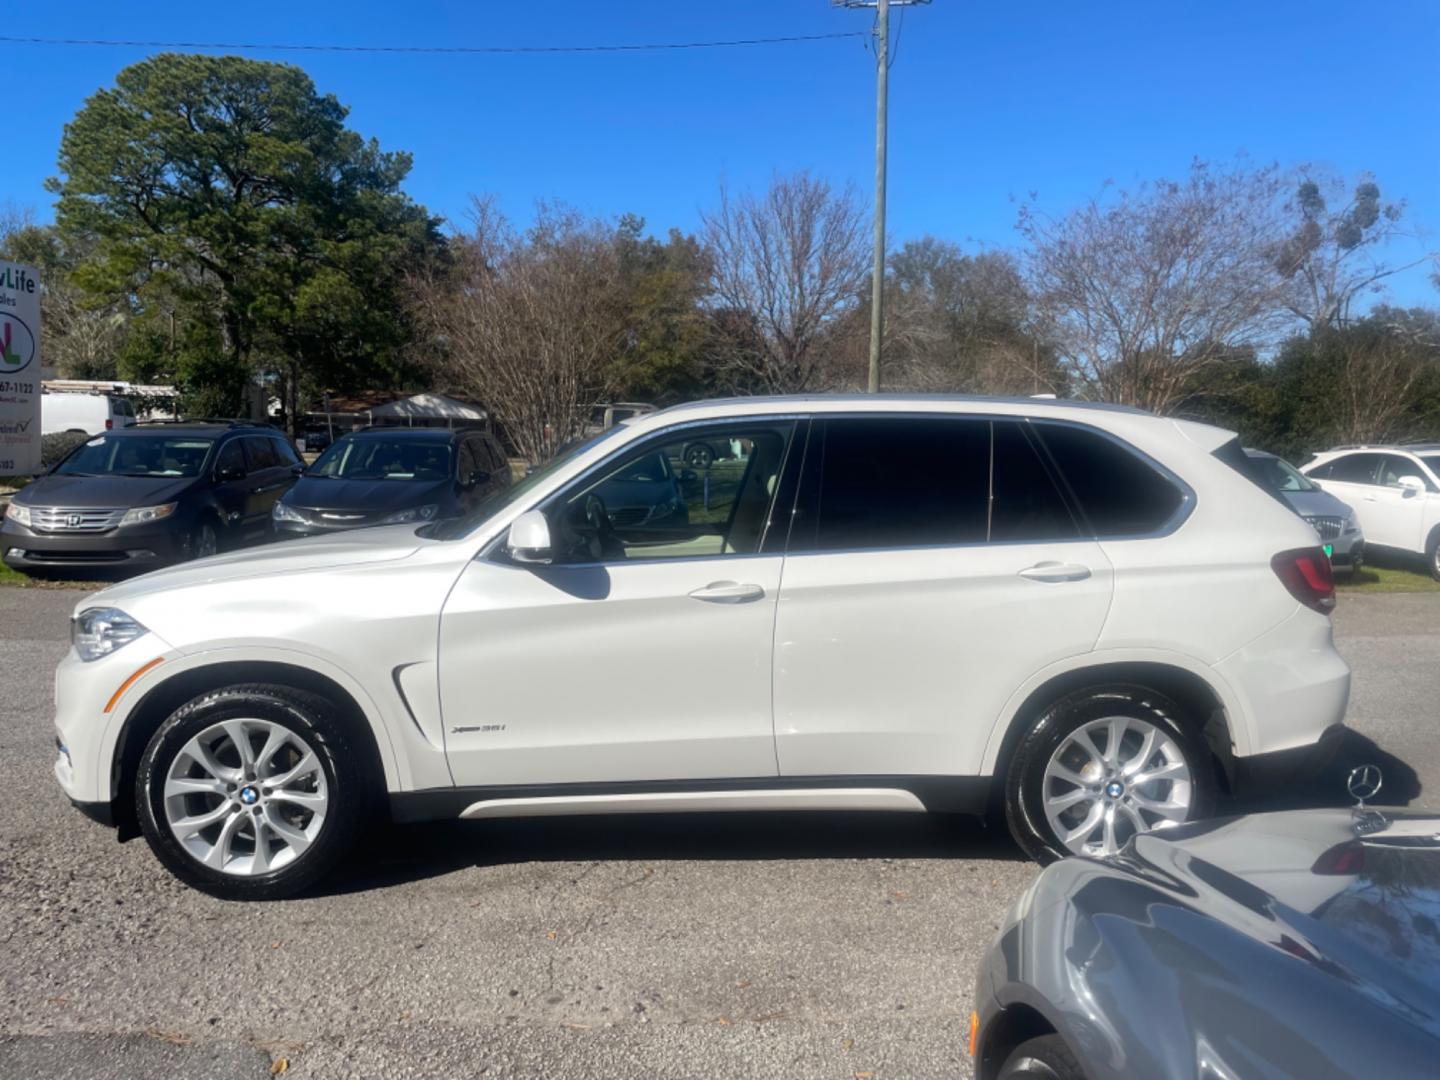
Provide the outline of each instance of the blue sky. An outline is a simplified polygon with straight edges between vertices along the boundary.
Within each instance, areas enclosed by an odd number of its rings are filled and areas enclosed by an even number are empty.
[[[982,3],[977,0],[939,0],[904,13],[891,89],[890,232],[896,242],[928,232],[977,247],[1014,245],[1015,200],[1037,195],[1040,207],[1059,213],[1103,187],[1182,173],[1192,158],[1325,164],[1348,176],[1373,170],[1386,196],[1407,198],[1409,224],[1429,234],[1395,247],[1397,260],[1440,248],[1440,1],[1418,0],[1356,4],[1322,0]],[[869,193],[873,176],[873,67],[859,40],[706,51],[544,56],[417,56],[260,52],[247,55],[298,62],[349,107],[352,127],[416,158],[407,190],[435,212],[459,220],[472,193],[491,192],[522,223],[538,197],[557,199],[599,215],[638,212],[654,230],[694,227],[722,177],[735,187],[763,184],[772,172],[806,168]],[[74,3],[7,5],[0,31],[4,35],[361,44],[547,45],[705,40],[865,29],[869,13],[831,8],[827,0],[656,0],[523,3],[347,0],[344,5],[251,0],[245,5]],[[62,126],[88,96],[150,50],[0,44],[7,96],[0,198],[50,216],[42,181],[53,173]],[[1394,300],[1435,304],[1440,298],[1419,268],[1396,282]]]

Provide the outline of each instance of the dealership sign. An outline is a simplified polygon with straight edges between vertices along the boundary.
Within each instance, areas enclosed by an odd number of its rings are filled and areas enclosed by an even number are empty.
[[[40,309],[40,287],[37,274],[31,267],[0,261],[0,476],[29,475],[39,471],[41,462]]]

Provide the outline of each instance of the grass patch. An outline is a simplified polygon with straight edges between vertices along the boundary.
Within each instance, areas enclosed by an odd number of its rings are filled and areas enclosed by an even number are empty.
[[[1336,583],[1338,591],[1350,593],[1440,592],[1440,583],[1426,574],[1392,566],[1365,565],[1354,577],[1344,571],[1336,573]]]
[[[0,586],[47,589],[69,589],[93,592],[106,587],[106,582],[83,581],[60,578],[33,577],[0,563]]]

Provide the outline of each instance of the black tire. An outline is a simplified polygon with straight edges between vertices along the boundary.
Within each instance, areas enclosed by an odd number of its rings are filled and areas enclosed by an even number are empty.
[[[1079,690],[1048,706],[1036,717],[1017,745],[1005,776],[1005,813],[1010,832],[1025,854],[1044,865],[1071,854],[1051,828],[1043,808],[1045,771],[1052,755],[1072,732],[1091,721],[1118,716],[1141,720],[1157,728],[1175,742],[1191,775],[1192,795],[1187,821],[1211,815],[1218,787],[1215,762],[1198,728],[1175,703],[1148,688],[1132,685],[1104,685]]]
[[[685,447],[682,457],[687,466],[703,469],[708,467],[713,463],[715,456],[714,450],[706,443],[696,443]]]
[[[1432,532],[1427,546],[1426,553],[1427,569],[1433,579],[1440,581],[1440,527]]]
[[[345,855],[370,817],[376,796],[362,753],[328,701],[317,695],[281,685],[234,685],[203,694],[177,709],[157,730],[141,757],[135,788],[136,812],[143,834],[158,859],[181,880],[203,892],[226,900],[273,900],[292,896],[318,881]],[[322,827],[306,849],[277,871],[249,876],[232,875],[203,865],[183,847],[166,822],[164,789],[167,770],[188,741],[219,721],[232,719],[257,719],[285,727],[305,741],[314,752],[323,771],[329,800]]]
[[[213,520],[208,518],[201,520],[195,527],[189,539],[188,550],[191,558],[200,558],[219,553],[220,549],[219,533]]]
[[[998,1075],[998,1080],[1086,1080],[1085,1074],[1074,1055],[1060,1036],[1052,1034],[1030,1039],[1018,1046],[1005,1060]]]

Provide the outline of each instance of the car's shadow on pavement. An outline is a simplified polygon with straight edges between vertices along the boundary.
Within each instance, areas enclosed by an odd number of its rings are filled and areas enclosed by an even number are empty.
[[[1361,765],[1376,765],[1381,770],[1383,781],[1380,792],[1366,801],[1383,806],[1406,806],[1420,797],[1422,786],[1416,770],[1402,759],[1382,749],[1372,740],[1353,730],[1347,729],[1333,759],[1323,768],[1308,776],[1297,778],[1295,783],[1274,791],[1259,791],[1223,800],[1218,810],[1225,815],[1295,809],[1353,806],[1357,799],[1349,792],[1347,781],[1352,771]]]
[[[755,812],[625,815],[520,819],[379,827],[362,841],[356,857],[307,895],[329,895],[383,888],[451,873],[465,868],[530,862],[788,860],[915,858],[1024,860],[1003,825],[986,824],[977,819],[947,815],[860,813]]]

